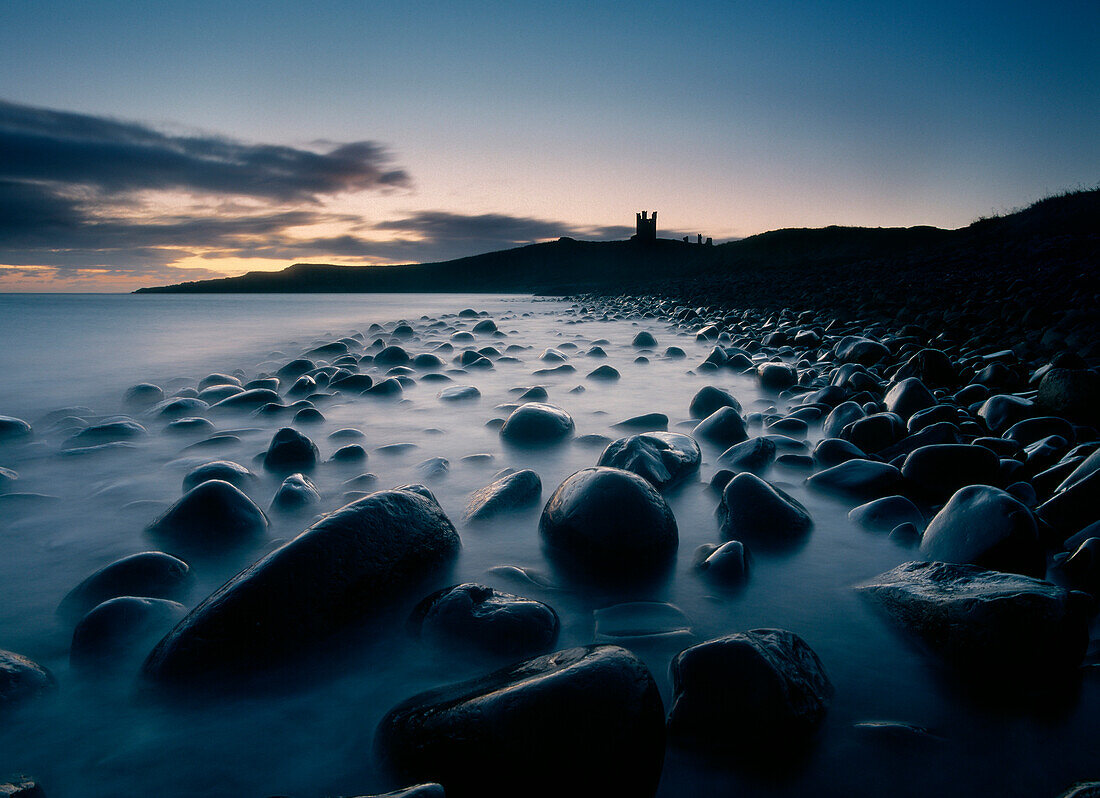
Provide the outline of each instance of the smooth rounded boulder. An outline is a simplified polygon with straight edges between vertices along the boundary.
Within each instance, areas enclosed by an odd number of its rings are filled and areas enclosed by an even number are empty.
[[[201,483],[215,479],[227,482],[242,490],[250,489],[256,483],[256,476],[247,468],[233,461],[217,460],[200,465],[189,471],[183,479],[183,490],[187,492]]]
[[[201,483],[188,492],[163,514],[147,527],[148,533],[182,551],[208,553],[238,546],[262,538],[268,527],[267,517],[251,499],[230,483],[219,480],[210,480]]]
[[[734,407],[724,406],[719,408],[698,423],[692,431],[692,435],[696,440],[705,441],[726,448],[747,440],[748,434],[744,421],[739,413]]]
[[[659,490],[679,482],[698,471],[701,460],[700,448],[690,436],[677,433],[659,432],[650,432],[618,439],[611,443],[602,453],[597,465],[621,469],[632,472],[642,477]]]
[[[48,669],[21,655],[5,650],[0,650],[0,713],[15,707],[32,698],[56,687],[56,681]]]
[[[450,650],[467,649],[494,656],[530,657],[550,650],[557,638],[560,624],[556,612],[546,604],[476,583],[465,583],[443,589],[428,596],[417,605],[410,618],[410,628],[423,639]]]
[[[564,795],[621,796],[644,798],[655,795],[663,765],[665,738],[664,708],[654,679],[644,664],[628,650],[616,646],[598,645],[565,650],[528,660],[481,677],[416,695],[389,711],[375,733],[375,755],[394,775],[407,781],[435,781],[442,784],[449,798],[559,798]]]
[[[1027,507],[1005,491],[986,485],[972,485],[959,490],[931,520],[924,534],[920,548],[921,556],[928,560],[978,565],[982,567],[1042,577],[1046,568],[1045,556],[1034,515]]]
[[[263,459],[265,469],[275,472],[284,472],[305,471],[314,468],[319,460],[319,451],[313,441],[293,428],[285,427],[276,432]]]
[[[152,645],[180,621],[186,614],[186,607],[174,601],[147,597],[121,596],[101,603],[86,614],[74,628],[70,649],[70,663],[73,668],[84,671],[108,672],[138,665]]]
[[[834,689],[817,654],[795,633],[779,629],[759,629],[714,639],[686,649],[674,658],[669,668],[673,686],[673,704],[667,721],[670,736],[691,746],[706,749],[747,749],[772,753],[777,743],[785,749],[804,741],[817,729],[824,717]]]
[[[501,475],[489,485],[474,492],[469,499],[464,516],[466,521],[472,523],[488,521],[502,513],[535,505],[541,497],[542,483],[537,473],[529,469],[525,469]]]
[[[287,476],[273,498],[269,510],[275,512],[298,512],[320,503],[321,497],[316,485],[300,472]]]
[[[176,600],[183,598],[189,589],[193,578],[190,568],[186,562],[164,552],[148,551],[127,556],[103,567],[86,578],[66,595],[58,607],[58,614],[70,622],[74,622],[98,605],[110,599],[122,596],[137,596]]]
[[[913,486],[929,497],[942,501],[964,486],[975,484],[991,484],[997,480],[1001,461],[992,450],[979,445],[955,444],[936,444],[917,448],[906,457],[901,469],[902,476]]]
[[[728,392],[713,386],[705,386],[696,393],[689,405],[689,413],[692,418],[705,419],[719,409],[723,407],[730,407],[739,413],[743,410],[739,401]]]
[[[724,488],[717,512],[723,539],[757,543],[765,547],[781,547],[801,540],[809,531],[813,524],[810,514],[801,503],[754,474],[743,472],[733,477]]]
[[[448,567],[461,546],[457,533],[437,502],[411,489],[382,491],[367,496],[323,517],[300,535],[238,574],[207,598],[156,646],[142,669],[151,680],[168,683],[206,682],[220,674],[241,675],[271,667],[342,629],[361,622]]]
[[[513,410],[500,430],[500,435],[503,440],[513,443],[526,444],[547,444],[556,443],[572,435],[574,431],[574,421],[567,412],[553,405],[535,402],[528,402]]]
[[[678,545],[678,529],[671,509],[652,484],[634,473],[615,468],[590,467],[571,475],[558,487],[545,505],[539,524],[540,535],[549,553],[559,563],[592,575],[620,576],[643,575],[662,569],[674,555]]]

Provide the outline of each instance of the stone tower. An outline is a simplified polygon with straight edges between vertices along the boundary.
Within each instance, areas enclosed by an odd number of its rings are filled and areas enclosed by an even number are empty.
[[[635,239],[641,242],[655,242],[657,237],[656,232],[657,212],[653,210],[651,218],[645,210],[636,214],[636,230]]]

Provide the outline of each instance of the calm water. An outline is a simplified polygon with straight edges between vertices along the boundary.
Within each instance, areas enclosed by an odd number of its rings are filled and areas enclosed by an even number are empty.
[[[1100,689],[1089,679],[1071,699],[1036,710],[991,708],[978,703],[864,606],[850,586],[911,558],[910,552],[848,524],[846,503],[804,491],[802,473],[777,470],[766,476],[808,505],[815,529],[798,551],[756,555],[750,582],[738,593],[718,594],[691,570],[692,552],[701,543],[719,542],[709,481],[718,451],[705,449],[700,478],[669,493],[682,538],[675,569],[666,582],[633,593],[549,590],[487,572],[498,564],[531,568],[558,579],[538,548],[537,508],[473,530],[459,523],[468,496],[505,466],[534,468],[542,478],[544,500],[566,475],[596,462],[601,448],[573,442],[538,453],[505,448],[487,421],[507,415],[514,387],[540,385],[575,418],[578,432],[618,436],[611,424],[640,413],[665,412],[674,431],[690,429],[687,405],[700,386],[714,384],[733,391],[748,412],[775,406],[747,377],[688,374],[708,348],[662,323],[578,317],[565,303],[483,295],[279,296],[7,296],[0,296],[0,413],[35,420],[54,408],[82,404],[98,415],[118,414],[123,390],[138,381],[191,386],[208,373],[242,369],[249,378],[271,370],[313,344],[405,318],[418,329],[409,351],[427,351],[473,323],[453,316],[465,306],[489,312],[507,336],[477,343],[522,346],[517,361],[451,378],[480,388],[480,401],[447,404],[437,399],[440,384],[418,384],[398,403],[351,397],[320,406],[327,422],[306,430],[326,457],[340,445],[326,438],[333,430],[352,426],[365,433],[370,459],[362,468],[322,464],[313,475],[329,512],[345,503],[343,482],[365,470],[377,474],[379,488],[425,480],[416,464],[435,456],[449,460],[449,474],[426,481],[462,534],[463,549],[451,581],[475,580],[548,602],[562,616],[561,648],[594,640],[593,610],[627,600],[671,601],[691,619],[695,641],[757,627],[783,627],[801,634],[820,655],[836,687],[836,698],[810,760],[766,778],[669,749],[660,795],[1055,795],[1075,780],[1100,776]],[[153,434],[135,450],[92,458],[59,457],[60,437],[43,436],[30,448],[0,451],[0,465],[20,471],[19,490],[57,495],[63,500],[46,510],[0,518],[0,647],[28,655],[53,670],[62,688],[54,696],[31,704],[0,726],[0,773],[28,772],[40,779],[51,797],[355,795],[390,789],[369,756],[373,728],[386,709],[415,692],[478,673],[486,665],[422,647],[399,630],[343,647],[337,658],[279,691],[180,706],[135,689],[129,674],[108,682],[85,680],[67,667],[70,630],[53,612],[64,594],[89,573],[121,556],[154,547],[142,529],[180,495],[180,480],[191,466],[214,458],[234,459],[262,474],[251,496],[265,510],[278,485],[253,464],[280,422],[247,417],[213,419],[220,429],[235,429],[241,443],[211,452],[180,452],[190,441],[159,434],[164,422],[138,416]],[[302,531],[312,519],[272,514],[271,542],[246,556],[194,563],[197,578],[190,606],[273,545]],[[852,724],[870,719],[925,726],[939,739],[897,746],[862,735]],[[667,664],[684,640],[634,644],[669,698]],[[578,369],[574,374],[535,376],[547,346],[561,347]],[[640,328],[654,333],[660,345],[643,365],[630,343]],[[623,373],[616,384],[587,380],[583,375],[605,361]],[[601,338],[608,360],[587,359],[582,352]],[[387,455],[374,450],[390,443],[415,444],[403,454]],[[662,357],[668,344],[687,350],[687,361]],[[488,462],[463,457],[490,454]],[[428,329],[440,317],[447,327]]]

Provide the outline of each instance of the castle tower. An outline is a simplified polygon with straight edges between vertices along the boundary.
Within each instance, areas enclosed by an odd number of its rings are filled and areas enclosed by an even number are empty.
[[[636,233],[634,237],[638,242],[655,242],[657,237],[656,232],[657,212],[653,210],[651,218],[645,210],[636,214]]]

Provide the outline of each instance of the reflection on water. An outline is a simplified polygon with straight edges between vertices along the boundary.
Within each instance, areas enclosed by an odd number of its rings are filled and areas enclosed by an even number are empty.
[[[87,296],[0,298],[0,413],[36,419],[54,408],[78,403],[104,415],[118,412],[125,387],[142,380],[179,388],[213,372],[269,372],[314,344],[343,336],[404,317],[418,334],[402,343],[413,353],[429,351],[456,329],[471,330],[476,320],[444,318],[448,326],[431,328],[430,321],[468,306],[489,311],[507,337],[476,336],[477,346],[515,347],[494,368],[453,375],[454,383],[477,386],[481,398],[448,403],[436,397],[449,383],[418,381],[398,400],[341,397],[318,403],[325,423],[301,428],[319,445],[322,462],[351,439],[328,439],[339,428],[361,429],[369,460],[360,464],[322,463],[311,475],[322,496],[321,512],[339,508],[361,484],[347,481],[372,471],[378,488],[425,481],[460,531],[464,547],[448,581],[475,581],[547,602],[561,615],[560,648],[595,641],[595,611],[626,602],[668,602],[680,610],[675,633],[633,637],[626,642],[649,664],[668,703],[668,662],[685,645],[735,631],[776,626],[797,632],[817,651],[836,687],[836,698],[816,746],[798,766],[781,755],[767,768],[748,769],[670,748],[660,795],[856,795],[1054,795],[1072,781],[1099,773],[1100,690],[1087,679],[1074,699],[1051,712],[997,708],[976,700],[867,608],[849,586],[912,558],[911,552],[849,524],[846,503],[803,488],[804,471],[774,467],[767,477],[807,507],[815,526],[798,548],[756,551],[747,586],[723,591],[692,569],[693,551],[703,543],[718,543],[717,494],[708,487],[719,451],[704,444],[699,478],[665,493],[679,525],[680,546],[670,574],[642,583],[580,583],[544,557],[537,531],[540,506],[471,527],[460,523],[468,496],[504,467],[534,469],[543,481],[543,502],[566,476],[597,461],[602,447],[585,444],[584,435],[621,436],[616,423],[648,412],[668,415],[670,431],[690,432],[689,403],[697,389],[711,383],[734,393],[748,412],[773,404],[748,377],[687,374],[709,348],[659,322],[603,321],[571,315],[566,304],[500,297],[418,296]],[[183,703],[134,686],[132,679],[92,680],[69,670],[69,626],[55,615],[56,604],[86,575],[117,558],[155,546],[142,529],[180,495],[183,476],[194,465],[220,458],[238,461],[261,476],[246,492],[266,511],[278,486],[256,459],[285,420],[259,416],[210,416],[219,432],[232,432],[216,448],[183,451],[200,437],[160,434],[165,422],[140,418],[153,434],[129,449],[81,457],[58,456],[59,435],[21,450],[0,450],[0,464],[20,472],[19,489],[62,499],[0,518],[0,647],[26,654],[52,669],[62,686],[55,696],[30,705],[0,726],[0,770],[34,773],[52,798],[126,796],[355,795],[389,788],[369,757],[374,724],[392,705],[418,691],[484,672],[487,663],[413,641],[397,618],[303,652],[303,661],[266,677],[263,690]],[[497,427],[519,395],[510,389],[538,385],[574,416],[577,439],[553,447],[503,447]],[[316,513],[272,513],[268,539],[242,552],[193,562],[197,579],[185,603],[192,607],[236,571],[307,527]],[[899,739],[860,721],[894,721],[925,727],[932,735]],[[564,354],[577,371],[534,375],[548,346]],[[631,341],[642,328],[654,333],[659,344],[642,364]],[[585,379],[587,373],[606,362],[622,373],[618,382]],[[418,465],[444,457],[450,468],[431,478]],[[688,352],[686,361],[662,356],[670,344]],[[584,355],[599,340],[607,358]]]

